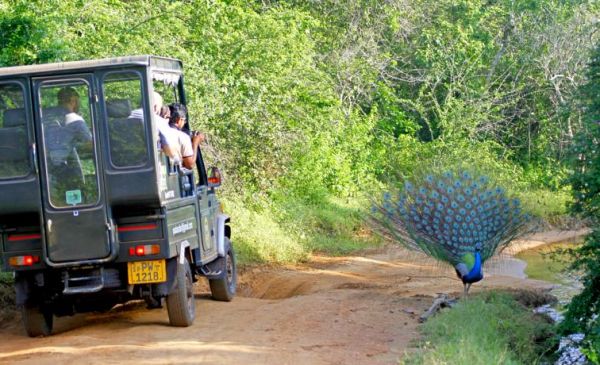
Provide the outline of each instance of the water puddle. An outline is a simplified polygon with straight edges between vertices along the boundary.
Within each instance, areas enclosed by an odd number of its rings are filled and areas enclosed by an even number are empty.
[[[523,272],[528,278],[547,281],[556,284],[550,293],[557,297],[561,305],[568,303],[574,295],[575,295],[581,290],[582,286],[577,273],[567,272],[566,268],[571,264],[572,260],[570,256],[564,252],[567,249],[577,248],[578,244],[566,243],[556,243],[536,247],[531,249],[525,250],[517,254],[515,258],[527,264]]]

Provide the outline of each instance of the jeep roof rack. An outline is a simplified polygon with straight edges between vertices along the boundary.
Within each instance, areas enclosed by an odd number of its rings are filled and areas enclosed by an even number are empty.
[[[182,73],[182,65],[181,61],[171,58],[149,55],[140,55],[138,56],[129,56],[90,60],[63,62],[22,66],[17,66],[0,68],[0,77],[5,76],[12,76],[22,74],[41,74],[49,72],[81,70],[90,69],[101,67],[120,67],[126,65],[137,65],[150,66],[154,71],[173,72]]]

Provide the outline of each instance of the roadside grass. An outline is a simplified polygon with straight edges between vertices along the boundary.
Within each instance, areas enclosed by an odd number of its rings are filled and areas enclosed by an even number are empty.
[[[330,255],[344,255],[370,248],[382,246],[382,240],[376,235],[370,231],[366,220],[371,204],[367,199],[358,197],[345,200],[339,198],[329,197],[316,202],[308,202],[297,199],[286,199],[281,202],[281,214],[282,220],[287,227],[302,238],[305,250],[310,253],[320,253]]]
[[[267,205],[249,208],[237,199],[224,199],[225,212],[231,216],[233,228],[232,239],[240,264],[271,263],[291,263],[307,261],[313,253],[320,253],[331,255],[342,255],[381,245],[381,240],[370,232],[364,219],[369,208],[369,203],[356,198],[346,201],[335,198],[327,198],[315,203],[287,197],[280,197]]]
[[[541,363],[544,355],[550,352],[556,345],[555,327],[542,316],[533,314],[531,310],[522,305],[511,295],[498,291],[490,291],[461,300],[454,308],[447,310],[428,320],[421,328],[423,336],[419,349],[401,360],[400,364],[408,365],[425,364],[531,364]]]
[[[308,254],[298,236],[290,232],[277,220],[272,208],[250,209],[236,199],[224,199],[224,212],[230,215],[232,228],[232,241],[238,260],[241,265],[252,263],[278,263],[303,261],[308,258]]]

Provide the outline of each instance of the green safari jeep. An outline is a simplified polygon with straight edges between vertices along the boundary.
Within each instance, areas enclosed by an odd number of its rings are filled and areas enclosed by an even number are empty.
[[[176,326],[190,326],[196,317],[193,284],[199,275],[209,279],[212,298],[228,302],[235,296],[237,276],[228,215],[223,212],[214,190],[222,183],[218,168],[205,169],[201,151],[197,152],[196,175],[168,157],[161,149],[160,119],[151,100],[155,92],[163,96],[165,104],[175,102],[186,104],[182,63],[178,60],[152,56],[132,56],[106,59],[0,68],[0,250],[4,271],[14,271],[17,306],[21,307],[24,326],[29,336],[50,335],[54,317],[93,311],[107,311],[117,304],[137,299],[145,300],[149,308],[160,308],[166,302],[170,324]]]

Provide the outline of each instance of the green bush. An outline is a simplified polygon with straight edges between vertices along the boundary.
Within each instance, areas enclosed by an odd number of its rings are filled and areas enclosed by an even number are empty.
[[[579,135],[577,143],[574,147],[573,160],[574,173],[570,179],[573,189],[574,201],[572,207],[573,211],[581,214],[593,222],[593,232],[588,236],[581,247],[573,251],[574,259],[572,269],[581,270],[585,273],[582,279],[584,287],[581,293],[574,297],[569,305],[562,327],[564,332],[584,332],[586,336],[587,351],[592,361],[596,364],[600,363],[600,321],[598,317],[598,310],[600,306],[600,231],[598,224],[600,217],[600,156],[598,142],[600,135],[600,99],[597,92],[600,87],[600,42],[593,55],[588,72],[587,83],[580,89],[581,105],[584,115],[585,130]]]

